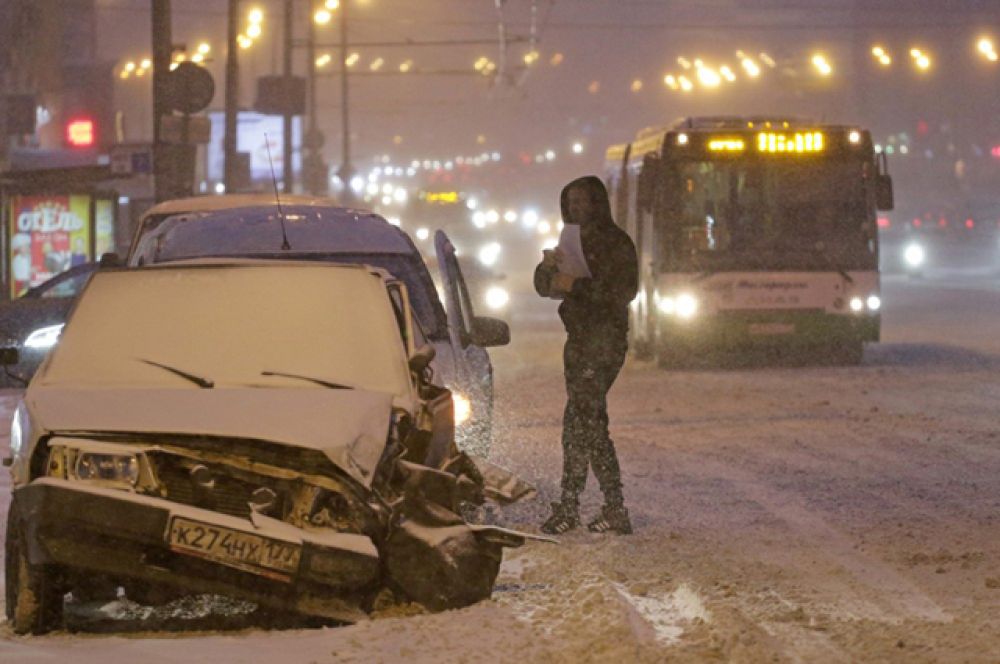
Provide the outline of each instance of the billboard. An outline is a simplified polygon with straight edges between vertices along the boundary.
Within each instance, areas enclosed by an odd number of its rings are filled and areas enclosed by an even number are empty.
[[[281,116],[265,115],[252,112],[239,112],[237,123],[237,151],[250,154],[250,177],[253,182],[271,182],[271,168],[268,156],[268,146],[274,166],[274,172],[279,181],[284,179],[283,119]],[[224,178],[224,153],[223,149],[224,129],[224,112],[214,112],[209,114],[211,125],[211,140],[207,147],[207,158],[206,177],[211,182],[221,182]],[[302,117],[295,117],[292,122],[293,164],[293,172],[301,173]]]
[[[10,271],[11,297],[17,297],[29,288],[36,286],[65,270],[91,260],[90,247],[90,209],[91,197],[87,195],[17,195],[10,198],[10,252],[8,263]],[[113,218],[109,222],[113,228]]]

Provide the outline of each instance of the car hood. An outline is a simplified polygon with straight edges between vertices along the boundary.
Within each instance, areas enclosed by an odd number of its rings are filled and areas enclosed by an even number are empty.
[[[220,388],[208,389],[120,388],[77,388],[32,386],[24,399],[38,426],[47,432],[66,433],[76,432],[167,435],[171,434],[254,439],[321,451],[342,470],[366,487],[370,487],[374,472],[384,450],[391,421],[393,397],[389,394],[371,391],[300,388]]]

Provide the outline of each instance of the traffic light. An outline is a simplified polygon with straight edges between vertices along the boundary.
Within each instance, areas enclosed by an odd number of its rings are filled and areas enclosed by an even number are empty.
[[[67,145],[72,148],[85,149],[94,148],[97,144],[97,124],[93,118],[84,116],[70,118],[66,123],[65,128],[65,140]]]

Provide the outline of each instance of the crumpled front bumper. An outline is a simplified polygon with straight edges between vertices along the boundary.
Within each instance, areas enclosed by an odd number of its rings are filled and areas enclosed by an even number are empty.
[[[374,545],[366,535],[306,530],[270,518],[258,529],[251,521],[125,491],[90,486],[55,478],[41,478],[13,492],[28,544],[31,564],[54,564],[74,571],[106,574],[116,579],[131,579],[189,589],[193,592],[220,594],[248,599],[272,609],[282,609],[351,623],[366,617],[361,604],[378,590],[380,557]],[[167,533],[174,516],[208,525],[302,546],[297,569],[281,576],[238,569],[210,558],[196,556],[171,548]]]

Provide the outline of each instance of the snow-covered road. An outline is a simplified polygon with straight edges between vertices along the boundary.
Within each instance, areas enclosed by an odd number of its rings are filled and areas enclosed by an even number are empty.
[[[636,534],[628,538],[572,533],[558,545],[534,544],[508,552],[494,600],[465,610],[412,617],[388,617],[340,629],[171,634],[94,633],[21,638],[0,627],[0,662],[236,662],[649,661],[932,661],[995,662],[1000,651],[1000,289],[979,279],[915,282],[888,278],[884,284],[884,343],[868,349],[863,367],[663,373],[645,362],[629,364],[611,395],[612,432],[617,442]],[[563,394],[560,370],[561,331],[535,314],[514,325],[514,345],[496,352],[500,430],[494,458],[539,486],[540,498],[503,513],[508,526],[534,528],[558,493],[559,432]],[[583,508],[596,511],[599,502],[592,480]],[[7,477],[2,473],[0,512],[7,510]],[[6,396],[2,426],[5,430],[13,395]]]

